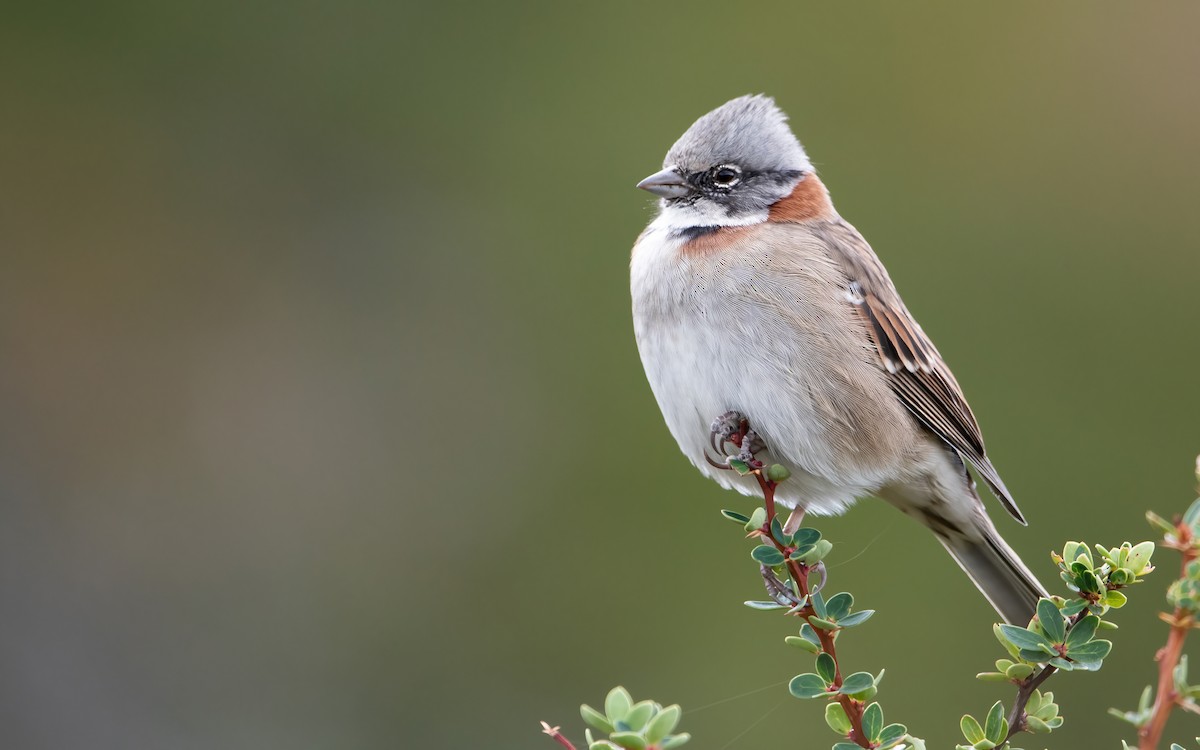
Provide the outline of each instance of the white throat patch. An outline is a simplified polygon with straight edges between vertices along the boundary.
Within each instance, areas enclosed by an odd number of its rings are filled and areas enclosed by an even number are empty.
[[[672,204],[664,200],[660,204],[660,213],[649,225],[650,230],[672,233],[700,227],[721,227],[754,225],[767,221],[769,210],[765,208],[742,216],[734,217],[729,216],[719,207],[699,201],[690,205]]]

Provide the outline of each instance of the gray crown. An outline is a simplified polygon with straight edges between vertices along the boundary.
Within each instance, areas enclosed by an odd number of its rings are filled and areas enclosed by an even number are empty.
[[[667,153],[663,167],[679,167],[688,172],[700,171],[719,164],[734,163],[749,171],[814,171],[805,151],[788,126],[786,116],[775,104],[772,98],[762,95],[747,95],[732,100],[699,118],[678,140]]]

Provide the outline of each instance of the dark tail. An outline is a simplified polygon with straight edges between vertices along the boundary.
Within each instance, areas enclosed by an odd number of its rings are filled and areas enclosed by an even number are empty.
[[[981,528],[981,539],[970,539],[959,536],[945,537],[938,533],[938,539],[1002,618],[1008,623],[1024,626],[1034,615],[1038,599],[1049,595],[1020,558],[988,523],[988,528]]]

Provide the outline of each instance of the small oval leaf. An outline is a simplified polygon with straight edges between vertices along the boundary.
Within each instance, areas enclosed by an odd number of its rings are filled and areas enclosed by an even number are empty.
[[[651,720],[645,732],[647,741],[655,745],[675,730],[681,716],[681,709],[679,705],[672,705],[665,708]]]
[[[632,705],[632,698],[628,691],[622,686],[616,686],[607,695],[605,703],[605,712],[609,721],[614,724],[618,721],[622,721]]]
[[[795,676],[789,683],[789,692],[795,697],[803,699],[809,699],[818,697],[824,695],[828,692],[828,687],[823,679],[818,675],[810,673]]]
[[[772,546],[765,545],[761,545],[754,548],[751,552],[751,557],[756,561],[763,565],[771,566],[771,567],[782,564],[785,560],[784,556],[779,550]]]
[[[839,690],[840,693],[849,695],[861,693],[874,686],[875,680],[874,676],[867,672],[856,672],[845,678],[842,685]]]
[[[614,728],[611,722],[603,714],[584,703],[580,708],[582,718],[589,726],[607,734],[613,732]]]
[[[829,653],[821,652],[816,659],[816,666],[817,672],[827,684],[831,684],[834,680],[837,668],[834,658]]]
[[[646,739],[638,732],[627,731],[613,733],[609,736],[610,741],[627,750],[646,750],[648,746]]]

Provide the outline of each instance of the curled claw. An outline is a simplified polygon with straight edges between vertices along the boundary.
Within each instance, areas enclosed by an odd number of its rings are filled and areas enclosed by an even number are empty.
[[[812,594],[820,593],[827,581],[827,570],[823,561],[817,563],[809,568],[810,573],[815,573],[817,577],[816,583],[811,585],[810,589]]]
[[[722,445],[724,439],[718,440],[719,434],[716,430],[710,432],[710,445],[715,453],[719,455],[723,454]],[[711,458],[708,462],[712,463]]]
[[[800,601],[792,591],[788,583],[778,578],[770,567],[760,564],[760,570],[767,593],[774,601],[781,605],[790,607],[798,605]]]
[[[705,459],[712,467],[723,470],[730,470],[733,468],[727,464],[729,463],[721,463],[714,459],[705,450],[704,457]]]
[[[710,424],[710,441],[715,451],[719,454],[724,453],[723,448],[724,443],[745,432],[748,427],[748,420],[742,413],[730,410],[720,415]]]

